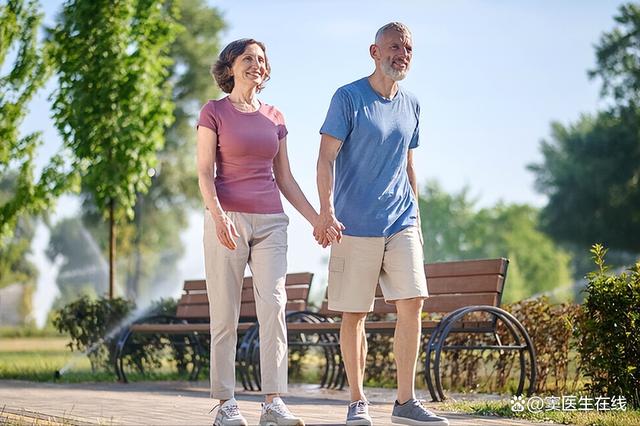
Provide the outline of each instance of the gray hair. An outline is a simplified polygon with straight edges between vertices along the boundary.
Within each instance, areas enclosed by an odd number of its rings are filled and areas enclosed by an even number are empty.
[[[389,30],[393,30],[397,31],[410,38],[412,37],[411,31],[409,29],[405,24],[398,22],[390,22],[382,27],[376,32],[374,44],[379,44],[383,35]]]

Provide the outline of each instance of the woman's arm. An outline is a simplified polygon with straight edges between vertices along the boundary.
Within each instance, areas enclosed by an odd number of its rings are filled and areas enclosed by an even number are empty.
[[[291,204],[314,228],[318,220],[318,215],[316,211],[307,199],[292,174],[288,157],[286,136],[279,143],[279,150],[273,161],[273,169],[276,182],[281,192]]]
[[[216,225],[216,233],[219,240],[223,245],[231,250],[236,248],[235,238],[240,237],[233,223],[226,214],[222,208],[218,199],[214,183],[217,140],[217,134],[212,130],[203,126],[199,126],[197,132],[197,161],[198,183],[203,200]]]

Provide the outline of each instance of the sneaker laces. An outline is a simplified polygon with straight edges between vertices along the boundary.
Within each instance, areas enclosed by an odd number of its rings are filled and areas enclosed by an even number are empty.
[[[413,405],[414,405],[418,407],[424,411],[429,415],[431,416],[435,416],[435,414],[424,406],[423,403],[423,401],[418,399],[414,399]]]
[[[367,401],[359,400],[354,403],[356,407],[356,414],[360,415],[361,414],[365,414],[367,405],[369,405]]]
[[[239,408],[237,404],[231,404],[227,405],[217,404],[211,409],[209,413],[213,412],[216,408],[218,408],[225,414],[230,417],[235,417],[240,415],[240,413]]]
[[[272,403],[268,405],[269,409],[270,409],[283,416],[288,417],[292,417],[292,415],[285,403],[281,401],[277,403],[272,402]]]

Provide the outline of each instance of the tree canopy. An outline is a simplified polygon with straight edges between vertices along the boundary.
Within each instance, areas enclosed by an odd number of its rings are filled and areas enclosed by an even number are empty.
[[[580,252],[586,257],[592,244],[601,243],[620,253],[640,254],[640,184],[640,25],[640,6],[630,3],[620,7],[618,15],[614,18],[618,26],[603,34],[596,48],[597,67],[588,74],[602,81],[602,96],[612,102],[608,109],[594,114],[584,114],[573,124],[552,123],[551,138],[541,142],[542,162],[528,166],[536,176],[536,188],[548,197],[548,203],[541,212],[541,225],[556,240]]]
[[[40,132],[35,132],[25,135],[20,135],[19,128],[25,117],[28,110],[27,106],[39,88],[43,86],[50,74],[50,69],[47,58],[38,42],[38,30],[42,16],[38,9],[37,1],[11,0],[0,4],[0,67],[7,68],[8,72],[0,77],[0,176],[3,180],[3,196],[0,202],[0,247],[10,243],[19,218],[28,215],[37,215],[49,210],[59,195],[70,188],[74,181],[68,179],[64,170],[65,163],[63,155],[54,156],[48,166],[36,177],[35,168],[35,160],[37,149],[42,142]]]
[[[504,257],[510,260],[503,300],[508,302],[519,300],[538,294],[547,293],[558,299],[566,300],[572,297],[570,288],[571,280],[569,265],[570,256],[561,249],[545,234],[538,228],[538,210],[528,205],[498,203],[495,207],[476,208],[476,201],[470,197],[468,187],[456,193],[446,193],[437,182],[431,181],[423,188],[420,200],[420,209],[424,240],[425,258],[427,262]]]
[[[110,234],[110,295],[114,292],[115,222],[126,217],[133,218],[137,194],[147,192],[151,182],[152,170],[156,165],[156,153],[164,144],[164,132],[173,120],[172,83],[168,77],[172,61],[168,51],[180,27],[174,19],[177,9],[163,0],[99,0],[93,1],[69,0],[64,6],[59,21],[50,34],[50,49],[58,78],[58,87],[54,95],[53,107],[55,124],[62,136],[64,145],[73,153],[73,165],[81,180],[82,190],[88,193],[103,217],[109,216]]]

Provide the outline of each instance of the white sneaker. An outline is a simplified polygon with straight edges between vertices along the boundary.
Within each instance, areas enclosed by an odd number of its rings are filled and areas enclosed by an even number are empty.
[[[239,410],[237,402],[235,398],[231,398],[223,404],[218,407],[213,407],[219,409],[214,420],[213,426],[247,426],[248,424],[246,420],[242,415]]]
[[[271,404],[263,404],[262,411],[259,422],[259,426],[279,426],[283,425],[292,426],[304,426],[304,421],[291,413],[280,397],[275,397]]]

